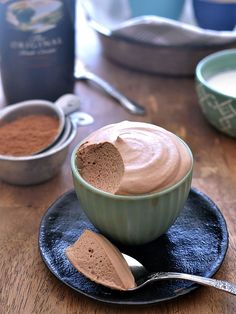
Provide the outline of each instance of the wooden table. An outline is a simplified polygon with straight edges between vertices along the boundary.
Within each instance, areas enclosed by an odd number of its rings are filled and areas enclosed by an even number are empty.
[[[236,179],[236,141],[219,133],[208,124],[200,111],[195,92],[193,78],[181,79],[150,75],[131,71],[111,63],[102,56],[96,39],[92,31],[83,25],[79,31],[79,38],[82,33],[87,40],[86,45],[82,39],[79,43],[79,56],[88,68],[116,86],[122,92],[146,107],[148,112],[147,116],[141,118],[129,114],[109,98],[98,90],[87,86],[82,83],[77,83],[75,92],[81,96],[82,110],[92,114],[95,119],[95,124],[80,128],[71,148],[79,141],[90,132],[106,124],[126,119],[131,120],[147,121],[161,126],[179,135],[191,146],[195,159],[193,185],[206,193],[219,205],[226,219],[230,236],[228,252],[222,265],[215,277],[236,282]],[[39,254],[37,241],[39,224],[44,213],[52,202],[66,191],[72,188],[69,155],[60,173],[50,181],[40,185],[28,187],[13,186],[0,182],[0,247],[1,251],[0,266],[0,313],[20,314],[39,313],[53,313],[57,314],[66,313],[143,313],[147,314],[162,313],[197,313],[201,314],[214,313],[236,313],[236,298],[230,295],[213,289],[202,287],[187,295],[170,302],[148,307],[127,309],[120,307],[111,307],[91,300],[76,293],[58,281],[49,271],[44,264]],[[1,94],[1,104],[3,104],[3,99]]]

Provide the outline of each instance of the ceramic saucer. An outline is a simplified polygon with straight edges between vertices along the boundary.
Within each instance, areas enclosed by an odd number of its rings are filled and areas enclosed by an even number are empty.
[[[126,246],[115,243],[121,251],[130,255],[137,259],[150,271],[170,271],[188,273],[208,277],[213,276],[219,268],[223,261],[228,247],[228,235],[226,223],[218,207],[203,193],[195,189],[191,189],[189,196],[180,216],[166,234],[148,244],[140,246]],[[65,255],[65,249],[79,238],[84,229],[89,229],[98,232],[85,215],[73,189],[63,195],[53,204],[47,210],[41,222],[39,233],[39,247],[42,258],[49,269],[58,279],[78,292],[91,298],[100,301],[113,304],[138,305],[152,304],[172,299],[185,294],[197,288],[197,284],[181,280],[167,280],[150,284],[139,290],[132,292],[119,292],[94,283],[75,270]]]

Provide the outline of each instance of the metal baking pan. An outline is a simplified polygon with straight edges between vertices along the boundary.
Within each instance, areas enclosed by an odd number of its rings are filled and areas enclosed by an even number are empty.
[[[144,42],[137,39],[126,36],[117,32],[112,32],[105,26],[98,23],[84,7],[87,19],[91,27],[95,30],[100,41],[103,54],[109,59],[119,64],[129,68],[146,72],[160,74],[182,76],[186,76],[193,75],[197,64],[204,57],[216,51],[233,48],[236,48],[236,38],[228,43],[218,44],[190,45],[186,44],[174,45],[165,45],[148,42]]]

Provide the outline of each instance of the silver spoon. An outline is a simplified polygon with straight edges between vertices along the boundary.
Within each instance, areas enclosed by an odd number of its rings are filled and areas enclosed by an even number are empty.
[[[236,295],[236,284],[225,281],[208,278],[189,274],[173,272],[162,272],[152,273],[148,272],[144,266],[134,258],[129,256],[125,254],[122,254],[126,261],[134,277],[135,281],[137,285],[136,287],[128,290],[129,291],[134,291],[139,289],[149,283],[156,281],[168,279],[180,279],[190,281],[197,283],[201,285],[213,287],[220,290],[227,292],[231,294]]]
[[[79,61],[77,61],[74,75],[75,79],[85,81],[90,81],[94,83],[102,89],[109,95],[120,103],[122,107],[123,107],[131,113],[134,114],[141,115],[145,115],[145,108],[135,102],[130,100],[120,92],[107,82],[88,70],[86,70],[82,63]]]

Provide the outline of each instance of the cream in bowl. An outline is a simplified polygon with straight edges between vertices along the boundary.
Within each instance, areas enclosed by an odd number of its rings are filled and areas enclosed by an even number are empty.
[[[81,143],[74,150],[71,161],[75,190],[85,212],[93,224],[107,236],[124,243],[131,244],[142,244],[153,240],[165,232],[173,224],[185,202],[187,198],[191,183],[193,160],[191,152],[186,144],[174,134],[162,128],[148,123],[124,121],[119,123],[106,126],[92,133]]]
[[[200,105],[203,113],[209,122],[219,130],[230,136],[236,137],[236,49],[230,49],[228,50],[224,50],[210,55],[199,62],[196,69],[196,88]]]
[[[208,79],[208,83],[210,87],[219,91],[220,92],[233,97],[236,97],[236,69],[234,70],[228,70],[218,73],[214,75]]]

